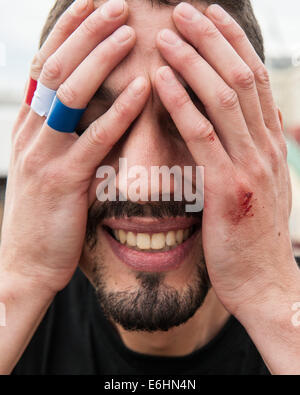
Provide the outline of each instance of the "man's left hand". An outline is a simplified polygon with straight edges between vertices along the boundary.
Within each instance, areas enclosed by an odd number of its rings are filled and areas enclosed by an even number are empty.
[[[203,14],[188,3],[182,3],[174,9],[173,21],[186,42],[174,32],[166,29],[158,33],[157,45],[163,57],[184,79],[204,106],[206,114],[202,114],[168,66],[161,67],[157,72],[155,84],[160,97],[186,143],[197,165],[205,167],[204,204],[202,235],[204,253],[211,282],[221,302],[232,314],[239,315],[243,309],[277,297],[289,289],[295,277],[299,280],[299,271],[294,258],[290,240],[288,223],[291,207],[291,188],[287,160],[287,152],[281,116],[274,102],[267,70],[242,29],[229,14],[217,5],[209,6]]]

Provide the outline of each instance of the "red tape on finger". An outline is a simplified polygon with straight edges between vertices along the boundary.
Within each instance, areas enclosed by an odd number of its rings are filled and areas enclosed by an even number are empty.
[[[37,87],[37,81],[31,78],[30,79],[27,91],[27,93],[25,101],[30,107],[35,92]]]

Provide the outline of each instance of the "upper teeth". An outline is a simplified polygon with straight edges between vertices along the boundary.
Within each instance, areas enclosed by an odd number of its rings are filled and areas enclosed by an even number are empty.
[[[184,241],[190,236],[191,228],[187,229],[181,229],[174,231],[163,232],[151,234],[147,233],[136,233],[129,231],[121,230],[112,230],[117,240],[118,240],[123,244],[125,244],[130,247],[136,247],[143,250],[160,250],[178,245]]]

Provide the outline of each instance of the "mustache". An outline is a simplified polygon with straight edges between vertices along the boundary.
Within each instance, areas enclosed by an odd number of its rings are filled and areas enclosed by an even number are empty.
[[[187,217],[202,218],[202,212],[186,212],[186,205],[194,202],[184,200],[178,201],[174,201],[174,196],[168,201],[147,202],[143,204],[129,201],[107,201],[103,202],[97,201],[91,206],[88,212],[86,235],[86,241],[91,250],[94,248],[97,242],[97,228],[104,219],[111,218],[143,217],[151,217],[156,218],[184,216]]]

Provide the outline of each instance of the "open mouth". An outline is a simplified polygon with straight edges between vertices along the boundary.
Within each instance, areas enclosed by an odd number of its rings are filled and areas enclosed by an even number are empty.
[[[190,252],[197,235],[201,229],[201,225],[202,221],[191,218],[179,217],[175,218],[165,218],[161,219],[141,218],[114,219],[106,220],[102,223],[102,228],[113,251],[118,258],[124,263],[137,270],[150,271],[163,271],[175,269],[181,264]]]
[[[184,229],[172,230],[156,233],[149,233],[147,232],[139,233],[131,231],[127,231],[123,229],[114,229],[104,226],[104,228],[115,240],[129,248],[138,251],[148,252],[150,253],[165,252],[171,250],[184,243],[188,239],[192,236],[199,227],[199,225],[195,225]]]

